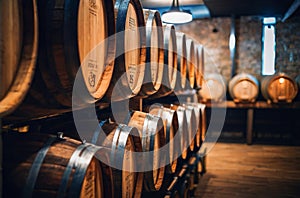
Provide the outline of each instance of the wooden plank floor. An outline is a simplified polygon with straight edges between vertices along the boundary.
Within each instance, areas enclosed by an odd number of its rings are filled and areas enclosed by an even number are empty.
[[[286,146],[249,145],[243,144],[239,144],[217,143],[208,155],[207,160],[207,173],[203,176],[195,193],[195,197],[207,198],[216,197],[236,197],[247,198],[253,197],[257,198],[264,197],[300,197],[300,147]]]

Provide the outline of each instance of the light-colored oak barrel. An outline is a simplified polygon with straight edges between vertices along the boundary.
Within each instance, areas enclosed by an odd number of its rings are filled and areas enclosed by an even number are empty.
[[[96,198],[101,197],[114,197],[112,186],[112,173],[110,168],[98,160],[94,155],[105,155],[107,149],[90,144],[84,144],[76,140],[68,138],[63,138],[50,135],[29,133],[21,133],[9,132],[3,134],[3,171],[4,197],[92,197]]]
[[[196,140],[195,140],[197,132],[197,121],[195,113],[194,107],[187,105],[183,105],[185,109],[186,113],[187,125],[186,132],[188,135],[188,139],[186,141],[188,142],[189,148],[188,152],[194,153],[196,149],[195,144],[196,146]]]
[[[204,75],[204,46],[200,44],[195,44],[196,52],[196,59],[197,67],[195,79],[196,86],[197,88],[201,88],[202,86]]]
[[[166,144],[168,144],[168,152],[169,150],[166,160],[166,164],[170,164],[166,168],[166,173],[171,174],[175,174],[178,169],[177,168],[177,158],[174,156],[179,156],[179,153],[175,153],[178,151],[174,148],[178,145],[176,144],[175,143],[174,136],[175,136],[178,130],[178,120],[176,111],[171,109],[160,106],[153,106],[155,105],[151,106],[149,112],[150,114],[158,116],[162,118],[164,126],[164,133],[166,141]]]
[[[147,152],[151,151],[154,153],[151,155],[146,155],[149,157],[141,160],[145,161],[144,162],[152,167],[152,171],[144,171],[144,189],[147,191],[156,191],[160,190],[164,178],[165,166],[161,166],[165,164],[166,154],[165,152],[160,152],[159,149],[165,145],[165,141],[163,121],[160,117],[152,115],[148,113],[137,111],[132,112],[128,121],[128,126],[136,127],[138,130],[142,140],[142,144],[143,152]]]
[[[79,70],[79,76],[83,77],[83,86],[93,98],[97,100],[101,99],[107,90],[111,80],[114,67],[115,49],[115,27],[113,5],[113,1],[96,0],[92,1],[86,0],[77,0],[72,2],[65,0],[56,0],[52,1],[39,1],[38,6],[40,27],[39,30],[40,35],[39,44],[39,59],[38,64],[45,83],[58,102],[65,106],[72,106],[72,92],[75,79]],[[90,101],[83,97],[81,103],[90,103]]]
[[[161,85],[163,74],[163,61],[164,56],[163,43],[163,31],[161,18],[160,13],[156,10],[143,9],[144,16],[145,20],[146,36],[146,63],[144,81],[143,85],[139,94],[141,96],[148,96],[153,94],[158,91]]]
[[[187,132],[188,125],[187,120],[186,111],[185,107],[176,105],[170,105],[170,109],[175,110],[177,114],[178,120],[178,125],[179,127],[177,132],[179,136],[178,142],[175,142],[176,145],[179,145],[175,147],[176,152],[180,154],[180,163],[183,163],[183,161],[187,160],[188,156],[188,151],[189,147],[188,142],[189,135]],[[179,168],[181,168],[182,164],[178,164]]]
[[[143,173],[135,171],[137,166],[139,166],[144,162],[139,159],[134,158],[131,152],[142,152],[142,146],[140,134],[136,128],[127,126],[128,125],[105,122],[100,122],[99,127],[95,132],[91,138],[91,142],[97,145],[103,146],[111,149],[111,162],[116,167],[112,168],[113,172],[114,190],[114,197],[140,197],[142,192],[143,182]],[[106,135],[103,137],[102,131]]]
[[[174,25],[170,24],[164,24],[163,26],[164,42],[164,59],[163,76],[162,83],[160,88],[155,94],[150,97],[153,98],[157,98],[169,95],[173,92],[176,84],[177,70],[176,71],[177,65],[177,51],[176,34]]]
[[[184,91],[184,90],[186,86],[187,65],[186,43],[186,36],[184,33],[180,32],[176,32],[177,46],[177,77],[175,91],[180,93],[180,92]]]
[[[193,143],[194,143],[194,152],[200,151],[199,150],[202,144],[203,140],[203,134],[202,134],[204,129],[203,128],[203,112],[202,107],[203,109],[203,104],[197,103],[187,103],[186,106],[192,107],[194,109],[196,122],[196,131]]]
[[[277,73],[277,74],[270,76],[264,77],[261,82],[261,91],[264,98],[269,102],[277,103],[281,102],[285,102],[289,103],[293,101],[293,100],[296,96],[298,92],[298,88],[297,84],[293,78],[292,78],[288,75],[284,73]]]
[[[107,91],[105,100],[109,102],[114,101],[118,101],[135,96],[140,92],[144,80],[145,72],[146,50],[146,40],[145,23],[143,11],[141,4],[139,0],[114,0],[114,7],[116,30],[116,53],[114,70],[109,89]],[[124,91],[124,94],[119,94],[117,90]],[[117,84],[117,88],[115,87]]]
[[[0,118],[11,113],[21,104],[28,91],[33,78],[36,65],[37,52],[38,48],[38,18],[36,0],[18,1],[20,0],[12,0],[8,1],[0,1],[0,48],[1,52],[0,57]]]
[[[233,101],[238,103],[241,102],[250,103],[255,102],[258,96],[259,92],[259,83],[256,77],[250,74],[246,73],[241,73],[236,75],[229,81],[228,87],[229,91],[229,92],[233,100]]]
[[[224,77],[220,74],[216,73],[208,73],[210,74],[205,74],[202,89],[201,88],[198,92],[199,94],[199,98],[201,102],[205,102],[212,101],[217,102],[222,101],[225,99],[226,91],[226,81]]]
[[[199,106],[201,110],[201,142],[203,143],[205,140],[205,138],[207,130],[207,124],[206,109],[206,105],[201,103],[197,103],[198,107]]]
[[[197,68],[196,62],[195,49],[194,41],[191,39],[187,39],[186,42],[187,61],[187,75],[186,77],[188,81],[188,83],[186,83],[186,89],[189,90],[195,88],[195,76]]]

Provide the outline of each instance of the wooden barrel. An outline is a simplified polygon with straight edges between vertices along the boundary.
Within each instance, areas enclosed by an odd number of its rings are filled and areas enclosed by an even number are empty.
[[[203,115],[202,108],[203,104],[197,103],[187,103],[186,106],[192,107],[194,109],[196,122],[196,131],[193,143],[194,143],[194,152],[200,151],[199,150],[202,144],[203,140],[202,134],[203,130],[202,126],[203,124]]]
[[[201,145],[205,140],[205,138],[207,130],[207,124],[206,109],[206,105],[201,103],[197,103],[197,106],[199,106],[201,110],[201,122],[200,120],[201,126]]]
[[[110,86],[106,94],[105,100],[109,102],[114,101],[118,101],[135,96],[140,92],[144,79],[145,68],[146,52],[146,40],[145,23],[143,11],[142,7],[139,0],[114,0],[114,6],[116,29],[116,39],[117,41],[116,46],[116,50],[115,65],[112,79],[111,80]],[[124,94],[113,93],[116,84],[119,90],[126,90],[126,93]]]
[[[166,173],[171,174],[175,174],[177,170],[177,160],[176,156],[179,156],[179,153],[175,153],[178,151],[174,149],[176,146],[175,142],[174,137],[176,134],[179,126],[178,125],[178,120],[176,111],[161,106],[151,106],[149,112],[150,114],[158,116],[162,118],[164,126],[164,133],[166,141],[166,144],[168,144],[168,150],[169,155],[166,156],[167,158],[166,164],[170,164],[166,168]]]
[[[252,75],[247,73],[242,73],[235,75],[229,82],[228,86],[229,92],[234,102],[238,103],[242,102],[249,103],[253,103],[257,99],[259,92],[259,83],[255,76]]]
[[[0,57],[0,118],[11,113],[18,107],[26,95],[30,86],[33,77],[36,64],[38,41],[38,25],[36,0],[28,1],[9,0],[11,1],[0,1],[0,48],[1,52]]]
[[[204,74],[204,49],[203,45],[199,44],[197,44],[195,45],[196,51],[196,60],[197,66],[196,75],[195,79],[196,77],[195,84],[196,82],[196,87],[201,88],[202,86]]]
[[[73,85],[79,68],[83,77],[84,85],[92,97],[98,100],[102,98],[108,88],[112,75],[114,67],[115,49],[115,42],[114,35],[115,31],[113,5],[112,1],[96,0],[92,1],[84,0],[77,0],[73,2],[62,0],[55,0],[53,1],[39,1],[38,4],[40,28],[39,29],[40,36],[39,43],[39,67],[46,85],[49,90],[54,96],[58,102],[65,106],[72,106],[72,97]],[[86,103],[91,101],[81,101]]]
[[[186,43],[186,36],[184,33],[180,32],[176,32],[177,46],[177,77],[175,91],[180,93],[180,92],[184,91],[184,90],[186,86],[187,65]]]
[[[139,159],[134,158],[131,152],[142,152],[142,145],[139,133],[136,128],[130,127],[123,124],[119,124],[106,122],[100,122],[99,127],[95,132],[91,138],[91,142],[98,145],[112,149],[110,158],[112,161],[110,162],[114,164],[113,170],[114,192],[114,197],[140,197],[142,192],[143,182],[143,172],[135,172],[136,167],[141,165],[144,162]],[[104,138],[101,134],[102,130],[106,135]]]
[[[195,108],[189,105],[184,105],[186,113],[187,125],[186,132],[188,135],[188,139],[186,141],[188,142],[189,148],[188,152],[194,153],[196,150],[196,146],[195,148],[196,142],[198,140],[195,140],[197,132],[197,121],[194,109]]]
[[[201,90],[199,90],[199,98],[201,102],[205,102],[212,101],[217,102],[221,101],[225,99],[226,91],[226,82],[225,78],[221,75],[217,73],[209,73],[211,74],[206,74],[204,77],[204,82]]]
[[[148,164],[153,169],[150,171],[144,171],[144,189],[147,191],[157,191],[161,188],[164,177],[165,167],[161,166],[165,161],[166,155],[167,154],[158,150],[165,145],[165,141],[163,121],[160,117],[152,115],[148,113],[137,111],[132,112],[128,121],[128,126],[136,127],[138,130],[141,137],[143,152],[153,151],[153,155],[148,155],[151,157],[143,159],[144,163]]]
[[[171,109],[176,111],[178,119],[178,130],[177,132],[179,137],[178,139],[179,141],[174,143],[179,146],[178,147],[176,146],[175,148],[177,153],[180,153],[180,161],[178,165],[179,170],[180,169],[182,165],[183,161],[186,161],[188,157],[188,150],[189,146],[188,145],[188,141],[187,141],[189,137],[187,131],[188,125],[187,120],[186,111],[185,107],[176,105],[171,105],[170,108]]]
[[[163,73],[163,59],[164,55],[163,44],[163,33],[162,24],[159,12],[155,10],[143,9],[144,16],[145,20],[146,30],[146,65],[144,77],[144,81],[143,85],[139,94],[141,96],[148,96],[153,94],[158,91],[161,85]]]
[[[3,134],[3,171],[4,197],[96,197],[114,197],[112,186],[112,173],[109,167],[97,160],[96,153],[103,156],[106,155],[107,149],[90,144],[83,144],[79,141],[68,138],[64,138],[43,134],[7,132]]]
[[[176,76],[177,58],[177,51],[176,34],[174,25],[168,24],[164,24],[163,26],[164,42],[164,60],[163,77],[161,86],[159,90],[153,95],[149,98],[157,98],[161,97],[166,96],[173,92],[176,84],[176,80],[177,74]]]
[[[284,73],[277,73],[277,74],[270,76],[265,77],[262,79],[261,86],[261,91],[263,96],[269,103],[273,102],[274,103],[284,102],[291,103],[296,96],[298,91],[298,89],[297,84],[293,78]]]
[[[194,88],[195,86],[195,76],[196,66],[195,48],[194,41],[192,39],[188,39],[186,40],[186,44],[187,50],[186,48],[187,56],[187,75],[186,77],[189,83],[186,83],[186,89],[189,90]]]

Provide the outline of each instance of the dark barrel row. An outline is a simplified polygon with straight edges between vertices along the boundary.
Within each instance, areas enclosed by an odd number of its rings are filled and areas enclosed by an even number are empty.
[[[138,111],[129,112],[124,124],[119,124],[108,120],[100,121],[94,132],[88,132],[80,139],[76,140],[68,137],[64,137],[62,132],[56,136],[44,133],[37,133],[29,132],[25,133],[9,131],[3,133],[3,161],[4,197],[82,197],[140,197],[143,192],[165,192],[170,184],[170,179],[181,172],[193,157],[200,149],[205,137],[206,126],[205,105],[198,103],[187,103],[183,105],[153,106],[147,108],[149,113]],[[81,120],[86,125],[92,125],[91,120]],[[142,167],[150,167],[149,170],[143,171]],[[143,155],[148,152],[154,152],[150,155]]]

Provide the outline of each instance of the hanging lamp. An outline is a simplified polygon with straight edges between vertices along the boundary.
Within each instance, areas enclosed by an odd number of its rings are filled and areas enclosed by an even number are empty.
[[[173,0],[171,8],[168,11],[164,12],[163,13],[161,18],[164,23],[177,24],[182,24],[186,23],[191,22],[193,18],[191,12],[188,10],[186,10],[180,9],[179,2],[179,0]]]

